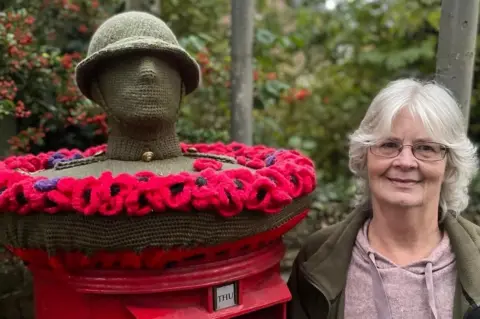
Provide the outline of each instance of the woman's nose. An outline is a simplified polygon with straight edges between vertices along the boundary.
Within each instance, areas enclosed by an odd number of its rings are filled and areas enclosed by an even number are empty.
[[[414,167],[418,164],[417,160],[413,154],[413,148],[409,146],[405,146],[395,160],[395,163],[400,166],[407,167]]]

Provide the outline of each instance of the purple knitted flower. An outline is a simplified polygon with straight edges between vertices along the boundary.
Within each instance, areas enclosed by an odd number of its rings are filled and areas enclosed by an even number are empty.
[[[59,160],[64,158],[66,156],[60,153],[55,153],[49,157],[48,160],[47,164],[47,168],[53,168],[54,166],[58,161]]]
[[[276,151],[272,154],[269,154],[265,160],[266,166],[268,167],[274,164],[275,164],[276,160],[276,155],[280,154],[283,150],[284,149],[280,149]]]
[[[60,153],[56,153],[49,157],[47,165],[47,168],[53,168],[57,163],[62,162],[66,162],[83,158],[84,157],[83,155],[79,153],[75,153],[74,155],[69,158],[68,158],[64,155]]]
[[[267,167],[268,167],[272,165],[275,163],[276,159],[275,155],[271,155],[267,157],[265,161]]]
[[[50,179],[45,179],[39,180],[34,184],[34,188],[39,191],[44,192],[50,191],[55,189],[57,185],[57,183],[59,179],[58,177]]]

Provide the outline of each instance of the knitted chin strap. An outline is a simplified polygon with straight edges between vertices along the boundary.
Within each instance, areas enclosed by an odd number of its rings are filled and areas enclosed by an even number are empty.
[[[113,113],[110,107],[106,102],[100,89],[97,77],[93,77],[95,78],[92,78],[92,82],[91,89],[92,95],[96,103],[104,109],[107,114],[109,119],[121,124],[121,122]]]

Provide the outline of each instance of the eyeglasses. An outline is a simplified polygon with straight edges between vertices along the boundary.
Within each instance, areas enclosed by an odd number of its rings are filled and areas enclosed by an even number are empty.
[[[415,143],[412,145],[405,145],[395,141],[384,141],[370,147],[371,152],[375,155],[388,158],[393,158],[397,156],[402,152],[403,148],[407,146],[411,147],[413,156],[419,160],[426,161],[439,161],[444,159],[449,149],[444,145],[439,143],[431,142],[423,142]]]

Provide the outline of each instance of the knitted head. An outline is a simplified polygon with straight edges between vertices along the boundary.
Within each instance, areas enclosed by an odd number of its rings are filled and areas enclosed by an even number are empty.
[[[191,93],[198,87],[200,79],[199,67],[195,60],[179,45],[175,35],[162,20],[148,13],[131,11],[113,16],[100,25],[91,40],[86,58],[78,64],[76,72],[77,84],[83,94],[104,108],[108,116],[110,132],[108,140],[107,156],[112,159],[125,160],[140,160],[143,155],[156,160],[181,156],[175,125],[182,95]]]
[[[98,70],[96,77],[92,82],[92,96],[94,101],[103,106],[109,117],[130,128],[130,133],[142,133],[137,137],[144,140],[157,128],[154,126],[172,126],[176,121],[182,93],[182,81],[180,75],[171,63],[170,57],[161,58],[141,53],[137,55],[130,54],[117,57],[105,62]],[[131,130],[137,126],[137,130]]]
[[[176,37],[164,22],[151,14],[133,11],[115,15],[103,23],[94,34],[90,43],[87,58],[78,64],[76,72],[77,84],[84,95],[104,107],[110,119],[129,127],[131,132],[137,132],[134,128],[136,124],[146,129],[137,136],[141,139],[154,139],[156,134],[148,130],[153,127],[174,125],[182,93],[189,94],[198,87],[200,78],[199,66],[191,56],[183,49],[179,45]]]

